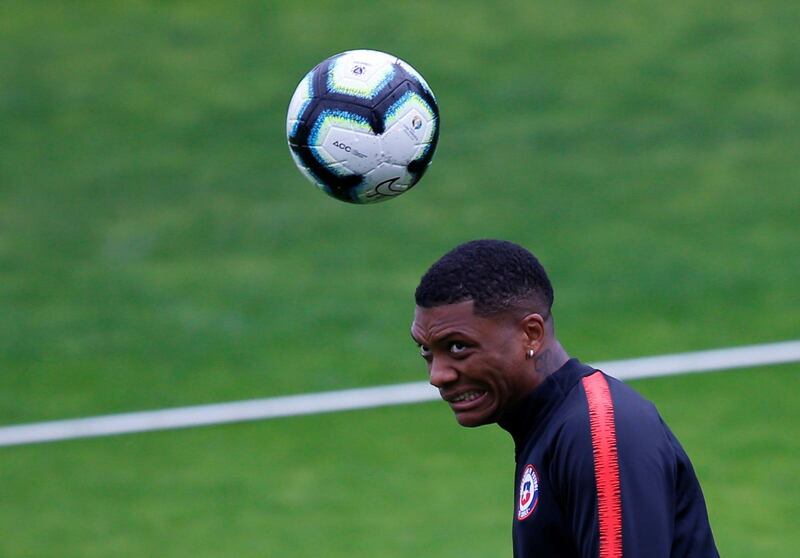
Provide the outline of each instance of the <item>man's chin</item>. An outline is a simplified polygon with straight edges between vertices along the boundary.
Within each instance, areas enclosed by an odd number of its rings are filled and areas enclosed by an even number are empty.
[[[451,402],[450,407],[457,421],[461,426],[468,427],[476,427],[496,422],[495,412],[496,411],[492,395],[488,390],[482,392],[480,396],[466,401],[460,401],[456,403]]]
[[[496,422],[497,421],[492,418],[483,414],[467,412],[460,413],[456,412],[455,414],[455,418],[459,425],[464,427],[473,428],[489,424]]]

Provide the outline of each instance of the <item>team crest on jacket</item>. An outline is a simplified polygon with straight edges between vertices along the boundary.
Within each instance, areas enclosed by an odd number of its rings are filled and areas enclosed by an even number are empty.
[[[528,464],[523,471],[520,482],[519,496],[517,512],[517,519],[521,521],[525,519],[531,515],[535,509],[538,502],[539,494],[538,477],[535,469],[532,464]]]

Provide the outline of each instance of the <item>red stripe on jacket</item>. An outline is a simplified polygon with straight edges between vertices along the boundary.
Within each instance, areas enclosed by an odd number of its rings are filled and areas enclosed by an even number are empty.
[[[598,504],[599,532],[599,558],[622,558],[622,517],[619,470],[613,403],[607,381],[601,372],[597,371],[591,375],[584,377],[582,381],[587,396],[594,461],[594,467]]]

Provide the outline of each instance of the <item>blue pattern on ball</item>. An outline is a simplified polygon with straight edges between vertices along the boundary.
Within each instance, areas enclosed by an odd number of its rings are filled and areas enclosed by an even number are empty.
[[[313,71],[311,71],[304,78],[307,82],[307,97],[300,106],[297,112],[296,119],[290,132],[290,136],[295,136],[303,115],[306,110],[313,100],[314,91],[313,86]]]
[[[334,82],[334,69],[339,60],[335,60],[327,75],[327,89],[329,92],[345,94],[358,98],[373,99],[394,79],[396,72],[394,66],[371,91],[361,90],[355,88],[343,87],[337,86]]]

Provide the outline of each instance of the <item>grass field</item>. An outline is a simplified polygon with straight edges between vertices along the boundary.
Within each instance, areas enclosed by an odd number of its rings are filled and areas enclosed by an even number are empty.
[[[458,2],[416,3],[164,2],[10,2],[0,6],[0,425],[15,423],[424,379],[424,369],[408,337],[413,287],[428,264],[456,243],[481,236],[520,241],[540,256],[555,283],[558,332],[568,351],[588,361],[800,338],[800,166],[800,8],[794,1],[634,3]],[[422,405],[261,423],[0,450],[0,556],[306,556],[324,551],[325,556],[493,556],[510,554],[511,442],[497,430],[460,431],[441,406]],[[792,366],[645,381],[634,384],[658,405],[688,450],[703,481],[720,550],[726,556],[795,556],[800,540],[791,520],[799,513],[800,367]],[[317,192],[294,168],[284,139],[286,106],[297,81],[322,58],[350,48],[373,48],[398,54],[420,70],[438,95],[443,131],[433,167],[414,191],[389,203],[364,208],[338,203]]]

